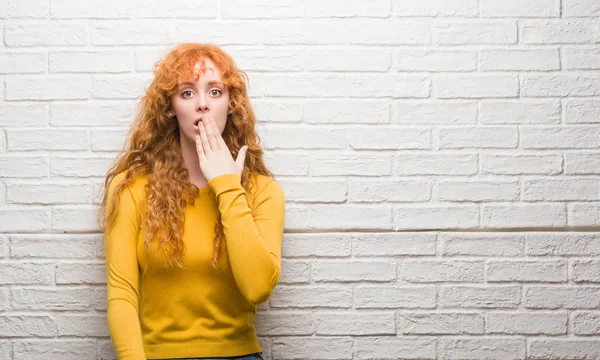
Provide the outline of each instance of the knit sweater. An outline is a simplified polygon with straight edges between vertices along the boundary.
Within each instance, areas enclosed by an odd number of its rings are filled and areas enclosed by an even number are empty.
[[[110,335],[118,360],[135,360],[198,357],[224,357],[248,354],[262,351],[256,335],[254,321],[257,305],[268,299],[280,279],[281,249],[284,221],[285,201],[282,189],[274,179],[261,175],[253,175],[257,185],[249,195],[241,185],[241,176],[234,174],[224,174],[210,180],[207,187],[201,188],[193,203],[185,208],[183,238],[185,249],[183,260],[184,268],[151,270],[142,275],[141,269],[149,263],[155,265],[160,263],[161,257],[150,256],[144,247],[145,218],[140,205],[145,198],[147,177],[140,177],[122,191],[114,225],[105,232],[105,242],[108,311],[107,318]],[[226,252],[221,254],[224,267],[219,271],[211,266],[213,250],[214,227],[219,211],[224,228]],[[108,206],[115,200],[111,198],[117,183],[124,179],[125,171],[115,177],[109,187]],[[255,198],[253,214],[248,202]]]

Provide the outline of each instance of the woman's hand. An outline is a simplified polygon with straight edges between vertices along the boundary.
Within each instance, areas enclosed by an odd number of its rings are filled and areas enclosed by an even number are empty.
[[[201,171],[208,182],[213,178],[225,174],[236,174],[241,176],[244,168],[244,163],[247,149],[246,145],[242,146],[239,152],[236,160],[234,160],[230,152],[215,123],[212,118],[205,116],[202,121],[198,124],[199,134],[195,136],[196,148],[198,154]]]

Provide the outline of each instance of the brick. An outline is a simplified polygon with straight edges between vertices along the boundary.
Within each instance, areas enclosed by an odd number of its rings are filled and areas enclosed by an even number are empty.
[[[394,16],[407,17],[477,17],[478,13],[478,5],[476,0],[452,0],[448,1],[436,0],[428,0],[417,2],[407,2],[400,0],[393,0]]]
[[[262,144],[265,149],[344,149],[346,146],[346,129],[319,127],[313,126],[309,127],[301,126],[290,126],[268,125],[260,128],[259,135],[262,140]]]
[[[346,76],[346,96],[363,98],[367,97],[372,98],[382,97],[403,98],[427,98],[430,94],[431,81],[428,76],[418,75],[406,75],[372,74],[366,75],[361,74],[359,75],[350,75]]]
[[[473,71],[477,71],[477,52],[473,50],[439,50],[435,48],[418,49],[408,48],[400,48],[395,51],[394,57],[395,59],[395,68],[399,71],[413,71],[450,72]],[[402,7],[406,7],[407,4],[403,4]]]
[[[335,97],[345,96],[345,77],[341,75],[320,74],[316,73],[312,75],[287,75],[265,75],[264,91],[264,95],[271,97],[291,96],[296,97],[310,97],[319,92],[320,96]],[[293,82],[295,86],[291,87],[288,85]]]
[[[565,260],[550,260],[542,261],[538,260],[498,261],[491,260],[486,263],[486,277],[488,282],[566,282],[568,278],[567,274],[568,268]]]
[[[280,151],[276,153],[267,153],[264,157],[264,161],[273,172],[282,176],[293,175],[307,175],[310,161],[309,155],[304,153],[296,153]]]
[[[258,336],[293,336],[304,335],[309,336],[314,333],[314,325],[311,313],[269,311],[260,314],[257,318],[256,323],[256,328]]]
[[[19,259],[26,258],[45,258],[68,259],[91,259],[95,258],[95,250],[97,239],[99,235],[87,235],[35,234],[9,235],[11,258]]]
[[[352,288],[348,287],[333,287],[329,285],[325,287],[318,287],[312,286],[306,287],[284,285],[277,286],[272,295],[269,303],[272,308],[288,308],[292,307],[307,308],[321,307],[348,308],[352,307]]]
[[[304,112],[303,117],[305,122],[313,124],[377,124],[390,122],[390,117],[389,102],[382,100],[354,99],[350,100],[336,99],[319,100],[317,99],[306,99],[303,104],[304,106]],[[289,117],[286,113],[285,118]]]
[[[593,123],[597,124],[600,123],[600,100],[578,99],[569,99],[565,101],[565,122],[568,124],[589,124]],[[576,155],[578,154],[566,154],[565,156]]]
[[[50,172],[53,176],[72,177],[104,177],[112,164],[113,160],[113,157],[99,157],[99,155],[95,155],[91,158],[90,155],[83,156],[51,155],[50,166]],[[46,164],[45,169],[49,168]]]
[[[321,260],[315,260],[312,265],[312,279],[317,282],[387,282],[395,280],[396,276],[396,265],[395,261],[383,260],[356,261],[340,260],[331,261]]]
[[[497,338],[493,337],[477,338],[466,338],[444,338],[439,347],[445,359],[452,360],[456,360],[470,358],[496,360],[517,360],[526,358],[526,338]]]
[[[84,310],[89,310],[93,303],[95,294],[93,289],[71,288],[49,289],[23,288],[13,288],[10,293],[11,301],[11,306],[13,310],[42,310],[46,311],[55,310],[67,310],[71,311]]]
[[[445,149],[484,148],[498,148],[513,149],[517,147],[518,143],[518,131],[516,127],[508,126],[501,127],[499,126],[480,127],[460,126],[456,126],[451,128],[442,128],[437,130],[437,136],[440,149]]]
[[[58,23],[40,24],[35,23],[5,24],[5,42],[8,47],[40,46],[44,47],[49,46],[83,46],[88,44],[88,32],[85,25],[79,24]],[[28,90],[34,90],[38,85],[35,85]],[[68,89],[63,86],[59,86],[59,88]],[[32,11],[28,7],[27,12]]]
[[[438,184],[437,192],[439,201],[455,201],[459,202],[470,201],[518,201],[519,197],[519,186],[518,182],[502,181],[448,181]]]
[[[106,268],[104,264],[85,263],[58,263],[56,270],[56,284],[106,284]]]
[[[437,21],[433,26],[434,30],[434,43],[441,45],[467,45],[490,44],[516,44],[517,40],[517,27],[515,21],[477,20],[459,20],[445,21]]]
[[[287,200],[298,202],[331,202],[338,203],[346,201],[347,186],[345,181],[331,180],[302,181],[280,180],[279,182],[283,189]]]
[[[49,123],[48,108],[49,108],[47,104],[39,103],[0,103],[0,125],[7,128],[16,127],[46,127]]]
[[[2,232],[21,232],[44,231],[50,229],[51,216],[49,208],[31,207],[13,207],[9,208],[0,208],[0,224],[2,224]]]
[[[445,125],[476,124],[477,120],[477,104],[473,101],[462,101],[446,100],[442,101],[434,100],[428,100],[426,101],[400,101],[392,103],[392,123],[405,124],[436,125]]]
[[[567,328],[568,314],[564,312],[553,313],[536,311],[537,312],[490,312],[486,314],[485,322],[486,328],[485,330],[487,334],[527,335],[563,335],[567,333]]]
[[[150,83],[148,75],[126,75],[114,75],[110,76],[96,76],[92,78],[91,95],[93,99],[133,99],[137,100],[145,94],[145,89]]]
[[[582,312],[578,311],[572,313],[570,321],[574,334],[579,335],[600,335],[600,313],[596,312]]]
[[[431,129],[422,127],[386,127],[380,126],[375,129],[367,127],[366,128],[358,127],[352,128],[347,130],[347,138],[348,144],[352,149],[363,150],[368,150],[372,149],[379,150],[415,149],[426,150],[432,149],[432,142]]]
[[[29,182],[9,183],[7,187],[7,201],[11,203],[22,204],[54,204],[77,203],[88,203],[92,198],[91,187],[89,183],[75,183],[38,181],[36,182]]]
[[[516,175],[532,174],[545,175],[552,175],[559,174],[562,170],[562,155],[533,155],[485,154],[481,155],[481,170],[483,174]]]
[[[130,72],[133,68],[133,55],[131,52],[110,50],[108,51],[49,51],[49,73],[69,73],[73,72],[92,73],[98,72],[107,73],[115,73]]]
[[[266,1],[261,1],[250,3],[239,0],[227,0],[222,2],[221,16],[225,19],[254,19],[259,18],[278,19],[301,18],[305,16],[305,7],[307,4],[298,3],[290,0],[273,3]]]
[[[275,99],[256,99],[252,101],[252,106],[259,123],[273,122],[274,123],[300,123],[303,119],[307,120],[304,110],[305,104],[295,100],[290,101]],[[306,105],[308,110],[311,106]]]
[[[431,44],[432,36],[432,29],[429,21],[400,19],[399,21],[386,22],[378,21],[348,21],[343,24],[347,27],[354,28],[361,28],[359,32],[346,33],[348,37],[347,41],[352,44],[369,45],[426,45]]]
[[[600,283],[600,260],[575,260],[572,264],[572,270],[571,272],[572,280],[576,282],[587,282]]]
[[[328,337],[317,338],[319,337],[285,337],[273,339],[272,352],[272,358],[276,359],[309,360],[325,360],[352,359],[353,355],[353,337]]]
[[[600,5],[597,1],[593,0],[562,0],[563,6],[563,17],[594,17],[600,15]]]
[[[350,180],[348,194],[348,199],[352,202],[385,202],[390,201],[413,202],[418,202],[429,201],[431,197],[431,191],[432,185],[421,181],[385,180]]]
[[[421,338],[376,336],[378,337],[358,337],[354,339],[355,355],[359,359],[390,358],[394,358],[400,353],[403,359],[436,359],[436,339]]]
[[[526,227],[558,227],[566,225],[566,210],[564,205],[558,204],[545,203],[543,204],[523,204],[491,205],[483,204],[481,207],[481,226],[487,228]]]
[[[127,140],[127,136],[129,133],[129,129],[125,128],[115,128],[111,129],[91,129],[91,147],[93,151],[114,151],[116,152],[121,150]]]
[[[540,17],[544,18],[551,17],[560,17],[560,1],[556,0],[529,0],[525,2],[517,0],[508,0],[501,3],[493,0],[480,0],[480,17]]]
[[[49,129],[36,130],[28,129],[8,129],[8,150],[13,151],[42,150],[77,150],[84,151],[89,150],[90,142],[87,129],[64,129],[51,128]]]
[[[75,315],[59,314],[56,316],[57,320],[57,336],[64,336],[87,337],[105,337],[109,336],[108,326],[105,315],[89,315],[91,314]]]
[[[571,70],[600,70],[600,48],[588,48],[566,47],[564,50],[564,58],[565,68]],[[599,9],[600,12],[600,6]]]
[[[361,336],[368,335],[391,335],[396,334],[395,314],[392,312],[376,313],[372,312],[366,313],[362,312],[360,313],[317,313],[314,315],[316,332],[317,335],[357,335]]]
[[[293,23],[288,22],[282,25],[270,24],[266,32],[266,26],[258,22],[228,22],[226,26],[221,28],[220,31],[214,31],[214,23],[194,21],[179,21],[176,26],[176,40],[178,43],[185,42],[201,41],[205,43],[214,43],[222,46],[243,44],[244,45],[267,44],[270,42],[277,44],[282,42],[287,35],[291,44],[297,43],[298,38],[311,37],[315,38],[319,30],[326,31],[326,24],[324,24],[318,29],[318,25],[311,27],[300,24],[293,26]],[[330,38],[323,37],[325,42],[332,40]],[[244,34],[243,38],[238,34]]]
[[[596,154],[584,153],[580,154],[574,153],[565,153],[565,174],[574,175],[600,174],[600,154]]]
[[[541,71],[560,70],[559,54],[558,49],[538,49],[528,50],[485,49],[480,51],[479,62],[481,71]]]
[[[533,359],[546,359],[550,358],[559,359],[571,359],[575,353],[578,359],[595,359],[600,353],[600,343],[595,339],[591,340],[583,339],[531,339],[528,345],[528,358]]]
[[[479,210],[477,205],[434,205],[425,204],[423,205],[400,205],[394,206],[394,230],[404,229],[446,229],[461,228],[474,228],[478,226],[479,222]]]
[[[560,124],[561,120],[561,105],[559,101],[545,100],[528,100],[521,99],[517,100],[483,100],[479,102],[479,123],[486,125],[511,124]]]
[[[391,51],[384,49],[380,50],[376,49],[363,50],[343,49],[329,49],[316,48],[305,50],[303,55],[306,70],[311,71],[360,71],[387,72],[391,65]],[[277,50],[277,58],[286,54],[281,54],[280,50]],[[271,66],[270,71],[279,70]]]
[[[484,334],[484,320],[482,315],[474,313],[430,312],[432,313],[398,313],[398,334],[425,335],[443,335],[466,334]]]
[[[387,308],[393,309],[404,308],[434,308],[436,305],[436,289],[432,287],[383,286],[379,285],[377,286],[358,286],[354,288],[354,307],[358,309]]]
[[[357,233],[352,236],[352,254],[356,257],[411,255],[415,256],[422,255],[436,255],[436,235],[431,233],[418,233],[412,232],[408,233],[396,232],[388,233]]]
[[[304,70],[308,64],[315,67],[313,70],[315,70],[320,66],[312,62],[313,57],[319,58],[316,52],[323,51],[318,48],[303,51],[300,49],[263,48],[261,48],[258,52],[256,48],[249,48],[231,47],[228,52],[234,59],[238,66],[246,71],[275,71],[298,72]],[[341,53],[343,51],[335,51],[331,50],[331,55]],[[305,58],[304,53],[311,53],[310,58]],[[389,62],[389,54],[388,56],[388,64]]]
[[[523,305],[527,308],[538,309],[556,309],[560,308],[569,309],[596,309],[600,308],[600,288],[596,287],[589,287],[581,286],[554,286],[524,287]]]
[[[569,226],[595,226],[600,224],[600,204],[579,204],[573,203],[571,204],[567,204],[568,212]]]
[[[54,358],[59,358],[62,360],[96,360],[97,346],[96,341],[91,339],[83,340],[65,340],[49,339],[48,341],[40,340],[14,340],[14,360],[43,360],[49,357]]]
[[[21,178],[44,177],[48,175],[49,162],[46,155],[4,155],[0,154],[0,162],[2,165],[0,168],[0,176],[4,178]]]
[[[600,184],[596,178],[583,178],[540,179],[522,180],[523,188],[522,199],[526,201],[577,201],[600,200]]]
[[[391,175],[391,157],[382,153],[376,155],[343,153],[338,153],[334,154],[321,154],[317,153],[312,155],[310,161],[310,174],[314,176],[343,175],[376,176]]]
[[[394,157],[394,174],[403,176],[408,175],[472,175],[477,173],[477,155],[455,153],[435,154],[409,154],[398,155]]]
[[[303,234],[285,233],[282,245],[282,251],[283,257],[349,257],[351,253],[352,239],[351,234],[341,233]]]
[[[441,251],[444,256],[474,256],[497,257],[519,257],[525,255],[525,234],[501,233],[493,233],[489,234],[483,233],[441,233],[438,238],[441,244]]]
[[[39,52],[4,52],[0,54],[0,74],[25,74],[44,73],[47,69],[47,63],[46,54]],[[0,18],[2,18],[1,14]]]
[[[100,227],[98,223],[97,215],[98,207],[84,206],[54,206],[52,210],[52,230],[71,231],[99,231]]]
[[[50,3],[50,14],[51,18],[60,19],[80,19],[84,18],[103,19],[128,18],[131,14],[132,6],[117,0],[104,0],[100,2],[87,4],[73,1],[54,1]]]
[[[600,127],[580,125],[574,125],[569,127],[557,126],[533,126],[520,129],[520,137],[521,147],[525,149],[573,149],[600,148]]]
[[[219,13],[219,5],[213,1],[207,0],[188,0],[177,2],[167,2],[154,0],[152,1],[135,1],[131,3],[131,16],[134,18],[150,18],[154,19],[160,16],[164,16],[168,19],[177,18],[212,19],[216,19]],[[124,6],[120,2],[118,6]]]
[[[58,76],[41,76],[28,76],[10,77],[6,78],[6,100],[63,100],[67,99],[78,100],[88,99],[90,94],[90,84],[88,78],[79,76],[68,76],[64,75]],[[69,83],[69,87],[64,85]]]
[[[35,19],[43,19],[47,18],[48,10],[49,5],[47,1],[41,0],[6,0],[0,10],[0,18],[5,19],[16,19],[20,18]]]
[[[600,95],[600,79],[594,75],[571,73],[559,73],[557,74],[527,75],[527,74],[521,76],[521,96],[528,97],[556,97],[579,96],[596,96]]]
[[[595,233],[582,233],[576,232],[558,233],[544,232],[536,233],[538,232],[526,233],[527,243],[527,247],[526,251],[529,256],[600,256],[600,235]]]
[[[311,263],[307,261],[283,260],[281,264],[281,277],[279,283],[284,284],[289,284],[310,283],[311,279]]]
[[[445,287],[440,287],[439,306],[443,308],[479,308],[486,309],[509,308],[518,308],[521,298],[521,290],[519,286],[457,286]]]
[[[91,43],[96,46],[101,45],[159,45],[172,43],[175,34],[173,29],[166,23],[160,24],[161,21],[151,20],[153,21],[141,21],[113,22],[91,26]]]
[[[13,338],[20,337],[31,337],[42,338],[55,337],[57,325],[53,317],[45,315],[0,315],[0,336]]]
[[[370,18],[377,17],[383,17],[387,18],[390,15],[392,7],[389,0],[377,0],[370,2],[367,7],[361,0],[339,0],[324,2],[316,0],[308,0],[304,5],[304,16],[320,18],[329,17],[333,17],[337,18],[342,17],[366,17]]]
[[[392,208],[388,205],[358,205],[352,204],[326,205],[316,204],[308,207],[307,219],[308,227],[312,229],[343,229],[347,230],[358,229],[385,229],[390,230],[392,226]],[[340,213],[344,213],[344,217],[339,216]]]
[[[465,98],[504,98],[517,97],[519,90],[519,82],[516,75],[498,75],[494,74],[468,75],[458,75],[452,74],[450,75],[439,75],[436,82],[434,80],[434,93],[437,97],[442,99]]]
[[[519,20],[519,39],[522,44],[538,44],[542,45],[555,44],[574,44],[597,43],[600,39],[600,29],[597,25],[596,21],[584,19],[550,19],[546,20]]]
[[[482,282],[484,279],[484,265],[483,261],[443,260],[404,260],[399,263],[398,270],[398,278],[405,281],[413,283],[426,283],[449,282],[459,283],[462,282]]]

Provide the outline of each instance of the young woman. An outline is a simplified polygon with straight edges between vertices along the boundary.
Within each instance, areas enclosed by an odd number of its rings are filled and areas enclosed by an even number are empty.
[[[100,216],[103,222],[106,263],[108,308],[107,321],[113,345],[119,360],[168,359],[262,359],[262,349],[258,341],[254,321],[257,305],[268,299],[280,278],[280,262],[285,206],[283,191],[263,162],[259,139],[254,128],[256,120],[249,101],[245,81],[248,75],[237,67],[231,57],[215,45],[186,43],[175,48],[154,65],[154,78],[141,101],[141,106],[124,151],[106,177]]]

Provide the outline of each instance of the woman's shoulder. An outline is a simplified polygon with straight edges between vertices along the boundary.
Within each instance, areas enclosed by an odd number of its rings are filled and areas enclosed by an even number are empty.
[[[132,182],[127,187],[135,197],[143,197],[145,190],[147,182],[148,184],[149,177],[146,175],[136,175]],[[115,175],[110,184],[110,188],[113,189],[118,184],[124,181],[129,171],[127,169],[122,171]]]
[[[283,190],[280,184],[272,177],[258,173],[255,173],[250,176],[254,184],[252,193],[253,192],[255,196],[271,196],[275,195],[279,196],[283,196]]]

